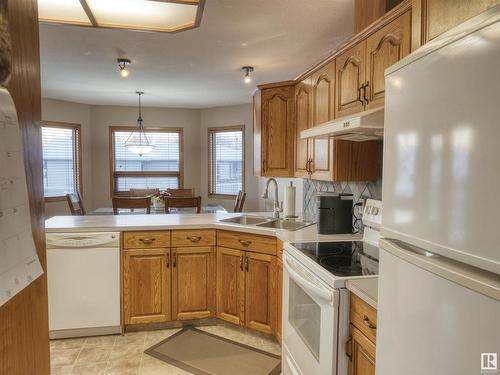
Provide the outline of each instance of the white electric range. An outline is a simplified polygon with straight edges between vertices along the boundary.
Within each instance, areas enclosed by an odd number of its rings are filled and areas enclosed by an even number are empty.
[[[365,226],[362,241],[332,241],[289,243],[285,244],[283,259],[284,269],[283,294],[283,341],[282,345],[283,375],[347,375],[348,359],[344,352],[343,347],[349,336],[349,291],[344,287],[347,280],[378,277],[378,244],[380,236],[379,231],[382,213],[382,201],[367,199],[363,213],[363,222]]]

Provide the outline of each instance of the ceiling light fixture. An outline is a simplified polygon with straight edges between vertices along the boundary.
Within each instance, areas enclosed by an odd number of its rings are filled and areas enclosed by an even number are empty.
[[[152,151],[154,147],[149,141],[143,126],[142,112],[141,101],[141,96],[145,93],[141,91],[137,91],[136,93],[139,97],[139,113],[137,121],[137,126],[132,132],[127,139],[125,143],[126,149],[131,152],[140,156],[142,156]]]
[[[254,71],[254,68],[251,66],[245,66],[240,69],[245,72],[244,81],[247,85],[248,84],[252,82],[252,78],[250,75],[250,73]]]
[[[128,77],[130,73],[128,69],[127,68],[128,65],[131,64],[131,60],[124,58],[118,58],[117,61],[118,63],[120,76],[123,78]]]

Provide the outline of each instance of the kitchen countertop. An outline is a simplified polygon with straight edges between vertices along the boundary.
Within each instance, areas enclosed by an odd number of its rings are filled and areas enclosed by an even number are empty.
[[[378,277],[372,277],[374,278],[369,278],[349,280],[346,283],[346,288],[374,308],[377,309],[378,291]]]
[[[260,227],[253,225],[244,225],[219,221],[223,219],[242,215],[242,213],[214,213],[215,214],[176,214],[154,215],[96,215],[74,216],[55,216],[45,221],[45,233],[100,232],[115,231],[152,230],[187,229],[211,228],[224,230],[241,231],[256,234],[275,236],[284,242],[325,241],[333,241],[356,240],[361,239],[361,235],[321,235],[317,233],[317,225],[312,225],[296,231],[289,231],[281,229]],[[270,216],[270,213],[243,213],[249,215]]]

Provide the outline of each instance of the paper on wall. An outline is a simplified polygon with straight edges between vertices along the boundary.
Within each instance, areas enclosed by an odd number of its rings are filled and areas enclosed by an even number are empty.
[[[30,224],[30,213],[22,149],[21,136],[15,106],[9,92],[4,88],[0,86],[0,307],[41,275],[43,271],[37,255]]]

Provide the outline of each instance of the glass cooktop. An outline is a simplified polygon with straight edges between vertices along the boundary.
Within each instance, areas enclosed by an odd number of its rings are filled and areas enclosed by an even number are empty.
[[[335,276],[344,277],[370,275],[378,275],[378,248],[370,244],[360,241],[348,241],[344,242],[316,242],[292,243],[292,245],[331,273]]]

